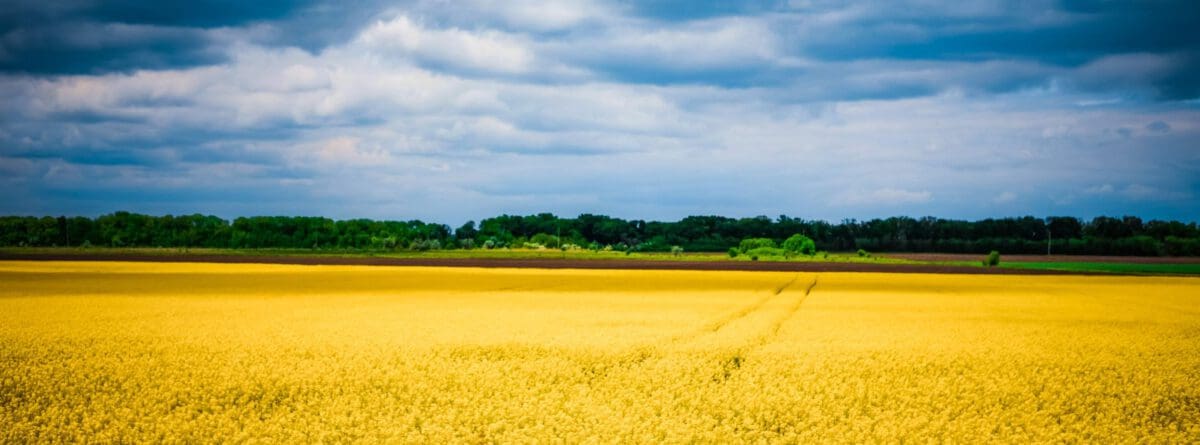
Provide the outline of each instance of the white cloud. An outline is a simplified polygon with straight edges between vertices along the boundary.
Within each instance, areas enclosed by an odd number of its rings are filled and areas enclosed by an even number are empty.
[[[1195,174],[1199,112],[1184,105],[1136,109],[1123,103],[1078,107],[1096,96],[1034,88],[1014,88],[1003,94],[988,93],[1006,77],[988,74],[997,70],[1030,79],[1058,70],[1023,61],[962,62],[870,60],[820,62],[790,58],[770,17],[738,17],[667,23],[622,16],[587,2],[544,4],[480,2],[490,20],[472,24],[472,14],[397,13],[367,25],[353,40],[315,52],[242,43],[230,47],[228,63],[201,68],[36,78],[1,74],[0,157],[13,174],[134,183],[148,187],[156,181],[201,189],[228,184],[281,184],[327,198],[307,213],[332,213],[348,209],[421,213],[381,214],[448,220],[505,212],[605,210],[640,218],[675,217],[690,213],[771,214],[832,218],[874,216],[935,208],[940,217],[989,212],[993,204],[1063,197],[1059,202],[1185,199],[1191,195],[1170,188]],[[796,70],[780,81],[725,88],[720,81],[626,83],[607,71],[645,68],[650,76],[723,70]],[[1146,122],[1162,122],[1153,147],[1114,137],[1108,128],[1146,128]],[[119,151],[129,159],[89,159]],[[155,165],[104,167],[103,162]],[[1027,184],[1021,195],[1004,189]],[[462,201],[447,207],[447,195]]]
[[[445,66],[509,74],[526,73],[533,68],[535,56],[523,38],[498,31],[469,31],[457,28],[443,29],[429,29],[415,22],[407,16],[401,15],[389,20],[381,20],[371,25],[359,35],[357,43],[384,56],[410,57],[421,61]]]
[[[385,166],[391,162],[391,156],[379,147],[371,148],[363,146],[361,139],[356,137],[335,137],[304,146],[314,160],[324,165],[343,165],[361,167]]]
[[[1085,195],[1097,196],[1114,196],[1133,201],[1162,201],[1189,199],[1190,195],[1187,191],[1166,189],[1154,186],[1138,183],[1132,183],[1122,187],[1115,187],[1111,184],[1106,184],[1089,187],[1083,190]]]
[[[565,60],[571,60],[593,65],[639,66],[643,69],[653,68],[670,71],[729,69],[746,68],[747,64],[755,65],[787,61],[778,51],[777,35],[772,32],[767,22],[757,18],[736,17],[715,19],[672,25],[631,21],[607,29],[604,33],[546,45],[548,53]]]
[[[1189,198],[1190,194],[1185,191],[1164,189],[1143,184],[1134,183],[1127,186],[1120,191],[1120,195],[1128,199],[1136,201],[1162,201],[1181,200]]]
[[[1005,191],[993,198],[993,202],[997,204],[1005,204],[1014,202],[1018,198],[1017,194],[1011,191]]]
[[[831,203],[833,205],[867,206],[892,206],[927,203],[932,199],[932,193],[928,191],[913,191],[888,187],[868,191],[858,190],[847,191],[836,195]]]
[[[1127,198],[1140,200],[1149,199],[1160,197],[1161,193],[1158,189],[1148,186],[1140,184],[1130,184],[1121,191],[1121,194]]]
[[[607,2],[590,0],[559,0],[551,2],[532,0],[455,0],[449,8],[450,3],[443,0],[424,0],[406,9],[411,14],[434,19],[438,22],[460,27],[473,28],[483,26],[506,28],[513,31],[552,32],[565,31],[592,23],[600,23],[620,19],[616,15],[617,11]]]
[[[613,12],[605,5],[590,0],[562,0],[551,2],[532,0],[475,0],[461,3],[459,8],[473,10],[477,16],[498,16],[505,24],[520,29],[529,29],[539,31],[552,31],[568,29],[587,21],[607,19]]]

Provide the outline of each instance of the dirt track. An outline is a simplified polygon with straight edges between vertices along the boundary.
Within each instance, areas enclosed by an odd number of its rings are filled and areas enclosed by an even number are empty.
[[[62,254],[0,254],[0,260],[61,261],[113,261],[243,263],[309,265],[354,265],[507,268],[673,270],[779,271],[828,272],[868,272],[1031,275],[1079,275],[1088,273],[1019,269],[912,264],[809,262],[694,261],[605,259],[601,260],[559,259],[472,259],[450,258],[394,258],[372,257],[218,255],[191,255],[88,254],[84,255]]]

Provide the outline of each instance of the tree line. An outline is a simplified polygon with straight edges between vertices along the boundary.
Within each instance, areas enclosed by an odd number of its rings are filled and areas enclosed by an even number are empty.
[[[1195,222],[1144,220],[1135,216],[1097,217],[1090,220],[1061,216],[1038,218],[1031,216],[970,221],[927,217],[894,217],[861,221],[850,219],[837,223],[784,216],[739,218],[716,216],[690,216],[674,222],[631,220],[587,213],[568,219],[548,213],[532,215],[503,215],[467,223],[453,230],[448,225],[418,221],[335,220],[322,217],[255,216],[237,218],[231,221],[205,214],[152,216],[124,211],[95,217],[0,216],[0,246],[60,246],[258,248],[388,250],[403,249],[520,248],[525,247],[607,249],[625,251],[671,251],[676,248],[692,252],[724,252],[749,238],[765,238],[780,243],[798,233],[812,239],[817,250],[836,251],[983,253],[994,250],[1015,254],[1059,253],[1063,254],[1200,256],[1200,230]]]

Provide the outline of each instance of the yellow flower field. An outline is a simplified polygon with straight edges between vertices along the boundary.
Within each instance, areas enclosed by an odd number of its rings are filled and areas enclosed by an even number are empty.
[[[231,442],[503,443],[952,442],[1200,442],[1200,278],[855,274],[682,271],[623,271],[63,262],[0,262],[0,442],[226,443]]]

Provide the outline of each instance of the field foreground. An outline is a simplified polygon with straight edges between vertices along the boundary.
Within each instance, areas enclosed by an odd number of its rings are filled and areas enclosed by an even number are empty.
[[[0,261],[0,442],[467,442],[846,442],[914,440],[978,441],[1199,442],[1200,428],[1200,278],[686,271],[561,270],[157,263]]]

